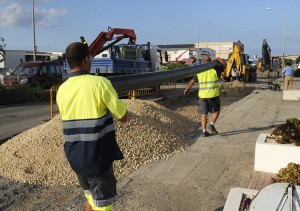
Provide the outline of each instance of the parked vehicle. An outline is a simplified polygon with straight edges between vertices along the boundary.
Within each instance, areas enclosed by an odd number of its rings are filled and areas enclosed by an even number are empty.
[[[90,73],[98,75],[107,76],[141,73],[159,71],[163,70],[163,63],[167,56],[165,52],[161,50],[158,46],[154,45],[150,45],[150,43],[144,44],[136,44],[136,36],[134,30],[130,29],[114,28],[109,28],[107,32],[101,32],[89,47],[89,50],[92,58],[91,65],[91,69]],[[106,50],[110,51],[109,52],[108,57],[104,58],[95,57]],[[64,55],[64,68],[68,73],[70,69]],[[125,38],[129,38],[128,44],[116,44]],[[106,43],[111,41],[112,42],[105,46]]]
[[[62,72],[59,61],[36,61],[34,62],[25,62],[20,64],[10,75],[5,77],[3,82],[5,86],[11,86],[28,84],[30,86],[39,86],[45,89],[50,88],[54,85],[56,85],[62,82]]]

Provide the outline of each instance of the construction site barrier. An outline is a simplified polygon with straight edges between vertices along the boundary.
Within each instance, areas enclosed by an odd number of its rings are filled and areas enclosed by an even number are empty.
[[[176,82],[169,82],[158,86],[142,88],[140,89],[136,89],[128,91],[122,92],[118,92],[118,96],[123,98],[125,97],[129,99],[136,99],[136,97],[148,95],[160,92],[161,90],[165,90],[176,89]]]
[[[56,103],[55,104],[55,109],[53,109],[54,105],[53,106],[54,102],[53,100],[54,94],[55,92],[55,98],[56,100],[56,96],[59,86],[52,86],[50,90],[50,114],[51,120],[54,116],[54,113],[58,113],[58,107]]]

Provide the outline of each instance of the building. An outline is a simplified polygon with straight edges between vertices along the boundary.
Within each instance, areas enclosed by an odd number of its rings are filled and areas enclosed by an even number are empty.
[[[17,67],[20,63],[25,62],[33,61],[33,53],[32,51],[20,50],[5,50],[4,59],[1,63],[0,61],[0,69],[13,69]],[[37,52],[36,55],[36,59],[37,61],[50,60],[54,60],[58,59],[62,57],[62,53],[60,52]]]
[[[215,52],[213,49],[207,48],[203,48],[197,49],[194,44],[175,44],[173,45],[158,45],[159,48],[167,52],[168,56],[168,59],[169,63],[183,61],[189,64],[195,63],[197,61],[198,55],[199,53],[199,59],[200,63],[205,55],[207,55],[213,58],[215,57]]]
[[[243,44],[239,41],[235,42],[204,42],[196,43],[194,44],[196,48],[206,48],[213,49],[215,52],[215,56],[225,60],[227,60],[229,55],[233,50],[233,46],[235,45],[239,45],[240,47],[241,52],[244,52],[244,44]]]
[[[0,80],[7,75],[17,67],[20,63],[25,62],[33,61],[33,53],[32,51],[20,50],[4,50],[6,51],[2,51],[2,52],[0,60]],[[36,60],[38,61],[51,60],[55,60],[59,59],[62,65],[62,53],[60,52],[36,52]]]

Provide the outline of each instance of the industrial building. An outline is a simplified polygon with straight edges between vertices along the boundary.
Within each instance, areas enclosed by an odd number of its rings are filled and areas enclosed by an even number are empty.
[[[195,48],[195,44],[175,44],[173,45],[158,45],[159,48],[167,52],[168,56],[168,61],[170,62],[174,62],[183,61],[188,64],[195,63],[198,58],[200,64],[202,60],[205,55],[207,55],[213,58],[214,58],[216,54],[214,49],[208,48]]]
[[[231,41],[233,42],[205,42],[195,43],[195,48],[199,48],[202,49],[207,48],[211,49],[215,51],[215,57],[219,57],[219,58],[227,60],[229,55],[233,50],[233,46],[235,45],[239,45],[240,47],[241,52],[244,52],[244,44],[243,44],[239,41],[235,42]]]

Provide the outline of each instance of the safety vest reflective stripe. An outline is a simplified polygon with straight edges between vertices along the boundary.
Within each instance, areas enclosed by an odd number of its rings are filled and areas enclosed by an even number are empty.
[[[216,81],[212,81],[200,82],[198,83],[202,85],[203,84],[211,84],[218,83],[218,80],[214,80]]]
[[[87,141],[94,141],[98,140],[106,135],[106,134],[115,130],[115,128],[111,114],[109,112],[99,119],[83,120],[81,120],[63,121],[64,134],[65,140],[66,142]]]
[[[199,85],[199,89],[198,96],[201,98],[211,98],[219,96],[219,91],[218,87],[219,87],[218,81],[218,77],[215,69],[211,69],[204,72],[197,74],[198,81]]]
[[[199,90],[213,90],[218,88],[220,86],[218,85],[214,85],[216,86],[202,88],[199,88]]]

